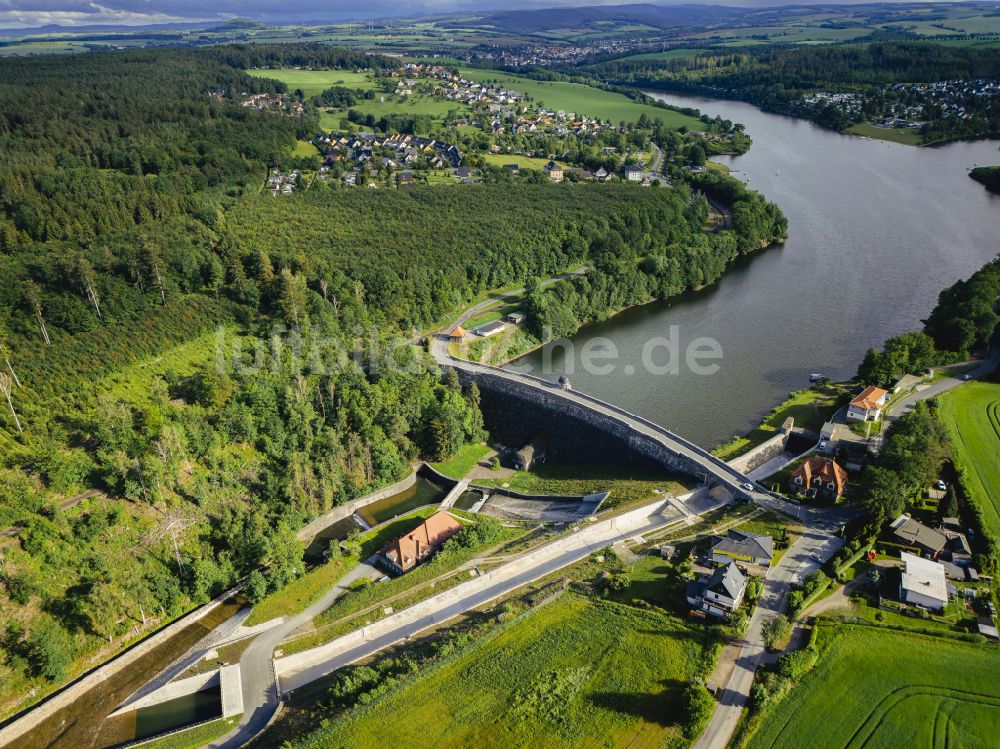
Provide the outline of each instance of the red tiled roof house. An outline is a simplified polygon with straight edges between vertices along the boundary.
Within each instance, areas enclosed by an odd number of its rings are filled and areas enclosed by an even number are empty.
[[[380,553],[381,557],[393,571],[399,574],[405,573],[430,556],[449,538],[457,533],[464,526],[446,512],[440,511],[429,517],[426,521],[403,536],[387,544]]]
[[[826,457],[814,456],[809,458],[794,470],[790,479],[790,486],[793,491],[811,496],[815,496],[836,501],[843,492],[848,480],[848,473],[832,459]]]
[[[887,391],[877,387],[868,386],[850,402],[846,415],[848,420],[869,421],[876,421],[880,418],[882,409],[887,401],[889,395]]]

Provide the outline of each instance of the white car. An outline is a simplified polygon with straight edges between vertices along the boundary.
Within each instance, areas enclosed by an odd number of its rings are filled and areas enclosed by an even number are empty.
[[[971,377],[969,374],[965,374],[961,376],[961,379],[964,381],[968,381],[972,378]]]
[[[945,481],[938,479],[935,485],[937,490],[944,491],[948,488],[947,487]]]

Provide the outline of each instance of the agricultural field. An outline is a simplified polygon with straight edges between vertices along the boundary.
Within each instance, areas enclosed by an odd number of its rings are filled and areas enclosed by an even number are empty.
[[[336,747],[358,749],[400,745],[448,747],[594,747],[663,746],[680,740],[683,719],[680,695],[688,681],[712,665],[709,638],[663,614],[566,594],[463,651],[458,657],[447,659],[406,684],[295,745],[297,749]]]
[[[963,485],[971,501],[978,507],[984,528],[992,537],[1000,537],[1000,384],[985,382],[970,382],[942,396],[938,412],[951,437],[956,465],[964,472]]]
[[[703,124],[695,118],[674,111],[636,102],[623,95],[591,87],[583,84],[558,81],[538,81],[491,70],[468,68],[461,68],[460,73],[467,78],[480,82],[495,82],[511,90],[532,97],[533,101],[554,110],[570,111],[613,122],[627,121],[634,122],[644,113],[651,119],[659,118],[670,127],[685,126],[693,130],[700,130]]]
[[[245,71],[250,75],[262,78],[278,80],[286,84],[291,92],[301,88],[304,95],[308,97],[316,95],[333,86],[338,85],[350,88],[373,89],[375,85],[369,73],[344,70],[301,70],[285,68],[281,69],[258,69]]]
[[[897,749],[901,747],[993,747],[1000,732],[1000,652],[993,646],[864,626],[821,623],[819,635],[820,661],[787,696],[768,705],[760,715],[759,726],[746,744],[748,749],[795,749],[816,745],[816,737],[823,737],[822,746],[828,749],[863,747],[867,749]],[[831,706],[836,706],[835,719],[831,719]]]

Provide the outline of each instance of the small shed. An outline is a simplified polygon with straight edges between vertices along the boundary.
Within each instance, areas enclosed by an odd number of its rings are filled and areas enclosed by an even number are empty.
[[[505,321],[509,323],[514,325],[518,325],[524,322],[526,315],[522,312],[511,312],[505,316]]]
[[[462,342],[467,334],[467,332],[460,326],[456,326],[448,335],[450,341],[455,342]]]

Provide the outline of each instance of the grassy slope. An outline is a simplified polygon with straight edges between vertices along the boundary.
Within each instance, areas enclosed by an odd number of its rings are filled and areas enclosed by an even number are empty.
[[[746,435],[738,436],[714,449],[714,454],[725,459],[741,454],[775,436],[786,419],[790,416],[794,418],[796,426],[817,432],[821,430],[823,423],[833,415],[838,400],[846,391],[835,385],[829,385],[823,388],[810,388],[793,392],[785,402],[775,407],[765,418],[760,425]]]
[[[541,103],[550,109],[570,111],[614,122],[637,120],[643,112],[651,119],[659,118],[670,127],[686,126],[694,131],[702,128],[700,121],[677,112],[635,102],[623,95],[598,89],[578,83],[538,81],[489,70],[465,68],[459,71],[468,78],[479,81],[495,81],[511,90],[531,96],[536,104]]]
[[[865,746],[869,749],[892,749],[896,747],[982,747],[994,745],[1000,732],[1000,653],[993,646],[979,646],[948,640],[865,627],[821,625],[821,661],[786,698],[764,709],[761,726],[748,743],[749,749],[793,749],[816,745],[816,737],[823,737],[822,746],[831,749]]]
[[[610,491],[610,495],[601,508],[608,509],[628,502],[654,498],[656,489],[663,489],[673,493],[683,493],[686,487],[682,478],[664,473],[612,465],[561,465],[544,463],[534,466],[530,472],[518,472],[509,478],[501,479],[477,480],[477,484],[497,486],[507,484],[514,491],[531,494],[571,495],[605,491]]]
[[[243,624],[250,626],[265,622],[280,616],[288,617],[296,615],[310,606],[356,565],[357,559],[350,557],[342,557],[331,562],[314,568],[283,588],[269,595],[255,606],[250,616]]]
[[[941,397],[939,413],[951,436],[956,464],[965,469],[964,485],[970,500],[980,508],[986,529],[993,537],[1000,537],[1000,384],[983,382],[970,382]]]
[[[677,697],[702,657],[702,641],[699,635],[664,615],[568,596],[536,611],[495,637],[474,646],[454,660],[448,661],[300,745],[306,747],[381,747],[385,746],[502,747],[660,746],[676,735],[682,716]]]
[[[490,450],[488,445],[481,443],[463,445],[454,456],[445,461],[431,464],[434,469],[447,476],[457,479],[462,479]]]

